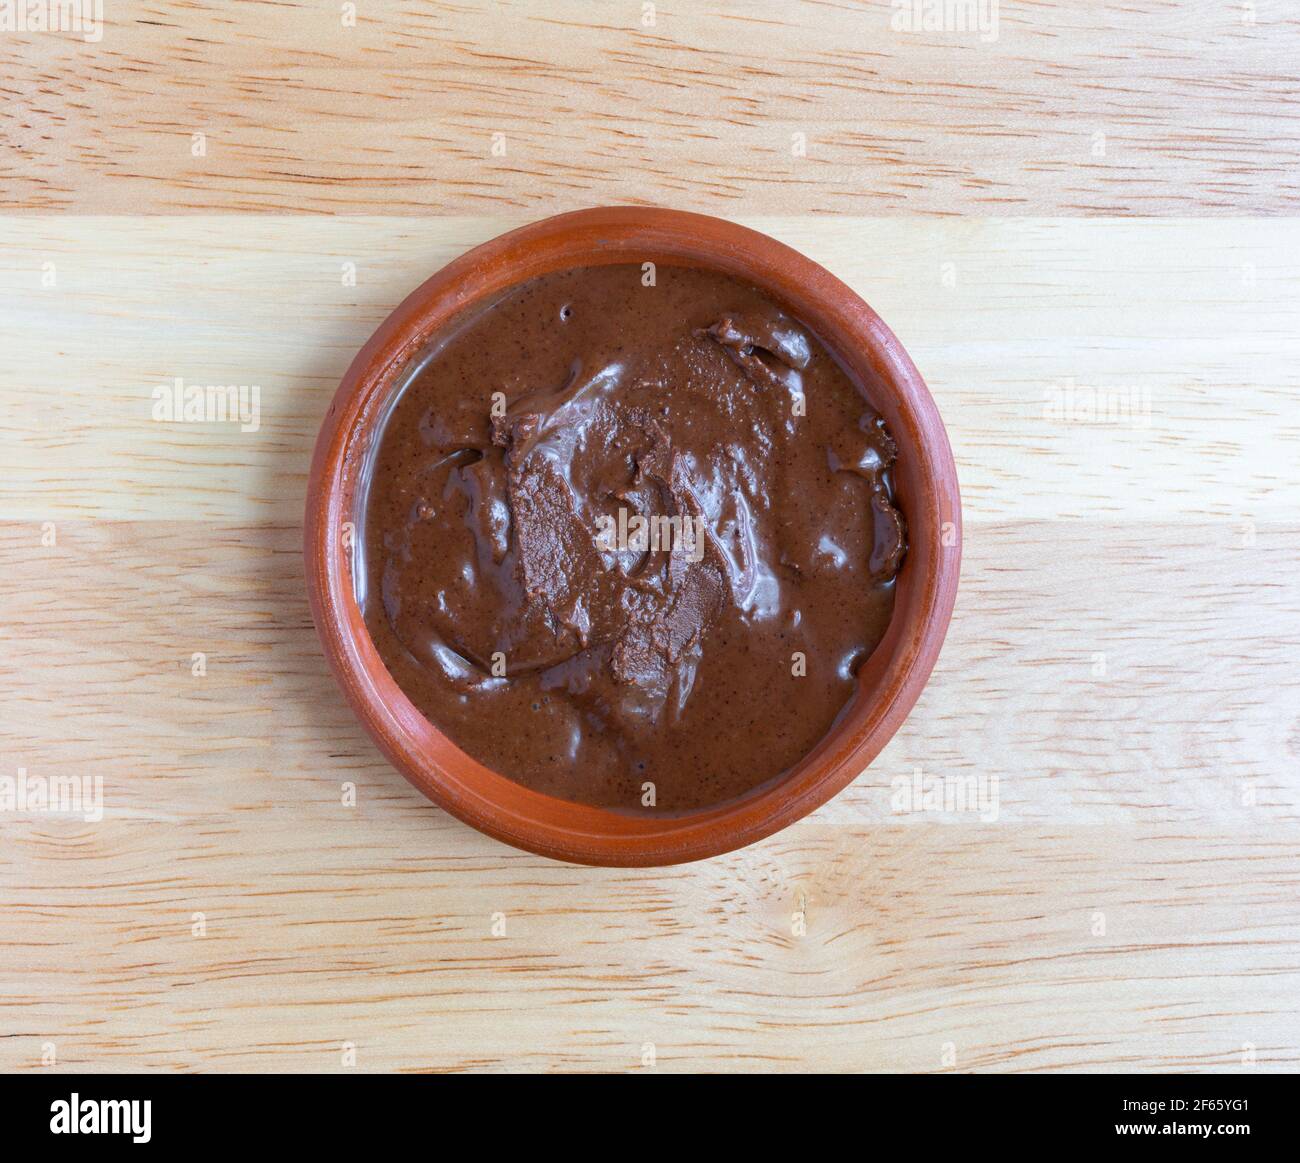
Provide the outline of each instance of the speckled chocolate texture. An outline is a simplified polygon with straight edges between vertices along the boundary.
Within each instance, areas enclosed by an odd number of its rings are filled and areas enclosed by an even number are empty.
[[[893,441],[870,404],[872,385],[855,384],[813,334],[759,291],[716,272],[659,265],[651,282],[641,264],[562,271],[527,282],[438,335],[410,365],[369,467],[364,516],[363,602],[368,628],[387,667],[414,704],[465,751],[499,773],[546,794],[623,811],[680,812],[729,801],[787,772],[824,737],[855,692],[855,671],[884,635],[907,539],[892,493]]]

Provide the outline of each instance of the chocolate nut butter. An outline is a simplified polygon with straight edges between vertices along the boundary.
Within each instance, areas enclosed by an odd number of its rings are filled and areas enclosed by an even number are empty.
[[[463,750],[498,773],[548,795],[627,812],[678,812],[720,804],[782,775],[825,737],[855,692],[855,671],[884,636],[907,543],[890,476],[896,446],[869,402],[872,385],[853,382],[818,338],[758,289],[711,270],[617,263],[543,275],[473,308],[428,342],[402,373],[366,466],[357,583],[367,628],[386,667],[414,705]]]

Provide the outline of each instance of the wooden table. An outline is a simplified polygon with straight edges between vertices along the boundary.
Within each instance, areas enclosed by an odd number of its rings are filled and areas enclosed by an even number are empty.
[[[99,42],[54,33],[0,34],[4,124],[0,234],[0,776],[50,788],[63,777],[103,778],[103,820],[26,809],[0,811],[0,1068],[8,1070],[1281,1070],[1300,1064],[1300,222],[1300,126],[1295,99],[1300,27],[1284,2],[1002,3],[997,35],[893,30],[890,6],[613,4],[405,5],[346,24],[341,5],[151,3],[110,3]],[[645,201],[721,213],[785,239],[855,286],[896,330],[929,380],[953,439],[965,498],[966,548],[957,613],[935,676],[897,739],[847,792],[800,824],[748,850],[692,866],[630,872],[566,867],[489,841],[426,803],[377,755],[326,674],[304,597],[299,533],[309,448],[349,357],[406,291],[457,253],[518,223],[581,205]],[[260,387],[258,428],[154,420],[153,391],[175,381]],[[998,812],[896,813],[895,786],[921,777],[997,779]]]

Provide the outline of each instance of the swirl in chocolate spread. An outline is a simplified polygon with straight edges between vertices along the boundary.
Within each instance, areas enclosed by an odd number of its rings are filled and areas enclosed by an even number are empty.
[[[464,750],[492,769],[548,795],[631,811],[682,811],[732,799],[790,769],[824,737],[854,693],[856,669],[884,635],[907,540],[890,481],[896,446],[867,398],[814,336],[759,291],[717,272],[661,266],[650,286],[638,264],[556,272],[527,282],[434,339],[412,364],[370,460],[364,516],[363,594],[367,626],[388,669],[414,704]],[[646,529],[676,533],[677,542],[645,536]]]

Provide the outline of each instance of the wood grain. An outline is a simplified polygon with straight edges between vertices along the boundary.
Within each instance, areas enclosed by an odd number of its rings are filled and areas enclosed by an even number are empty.
[[[1002,0],[995,29],[911,31],[888,3],[654,4],[632,1],[360,5],[351,27],[337,1],[224,4],[157,0],[107,4],[102,39],[90,44],[73,35],[0,35],[1,202],[9,211],[103,213],[223,211],[415,214],[548,213],[590,204],[658,203],[727,214],[1216,214],[1295,212],[1300,203],[1300,121],[1297,117],[1300,14],[1285,0],[1131,0],[1123,5],[1046,0]]]
[[[740,220],[779,237],[821,262],[860,291],[901,337],[936,394],[952,436],[968,519],[1217,520],[1230,538],[1252,521],[1295,518],[1292,476],[1300,430],[1300,221],[979,220],[942,224],[914,219],[759,218]],[[18,436],[0,480],[0,515],[37,521],[59,518],[202,518],[295,524],[301,519],[308,458],[325,404],[358,347],[400,299],[446,261],[519,220],[297,219],[265,216],[126,219],[51,216],[0,220],[0,293],[19,344],[7,355],[10,390],[0,394],[0,424]],[[187,383],[260,387],[261,427],[249,434],[230,424],[159,424],[152,421],[153,391],[179,377]],[[1135,402],[1136,423],[1072,421],[1056,404],[1093,398]]]
[[[8,1070],[649,1070],[705,1069],[1293,1071],[1300,1063],[1300,677],[1300,499],[1293,485],[1300,444],[1300,224],[1290,220],[1226,221],[820,219],[803,214],[748,220],[810,254],[855,286],[899,332],[933,387],[959,458],[968,526],[957,614],[935,677],[899,736],[855,785],[812,817],[751,850],[671,870],[580,870],[511,851],[428,805],[375,753],[326,675],[303,596],[299,522],[309,447],[341,371],[369,330],[426,273],[514,218],[13,217],[0,221],[0,320],[13,341],[0,368],[0,775],[103,777],[105,819],[0,813],[0,1068]],[[261,427],[154,422],[151,390],[178,375],[191,383],[258,383]],[[997,777],[997,814],[897,812],[896,785],[922,775]],[[1058,414],[1072,381],[1073,399],[1137,401],[1137,413],[1117,419]]]

